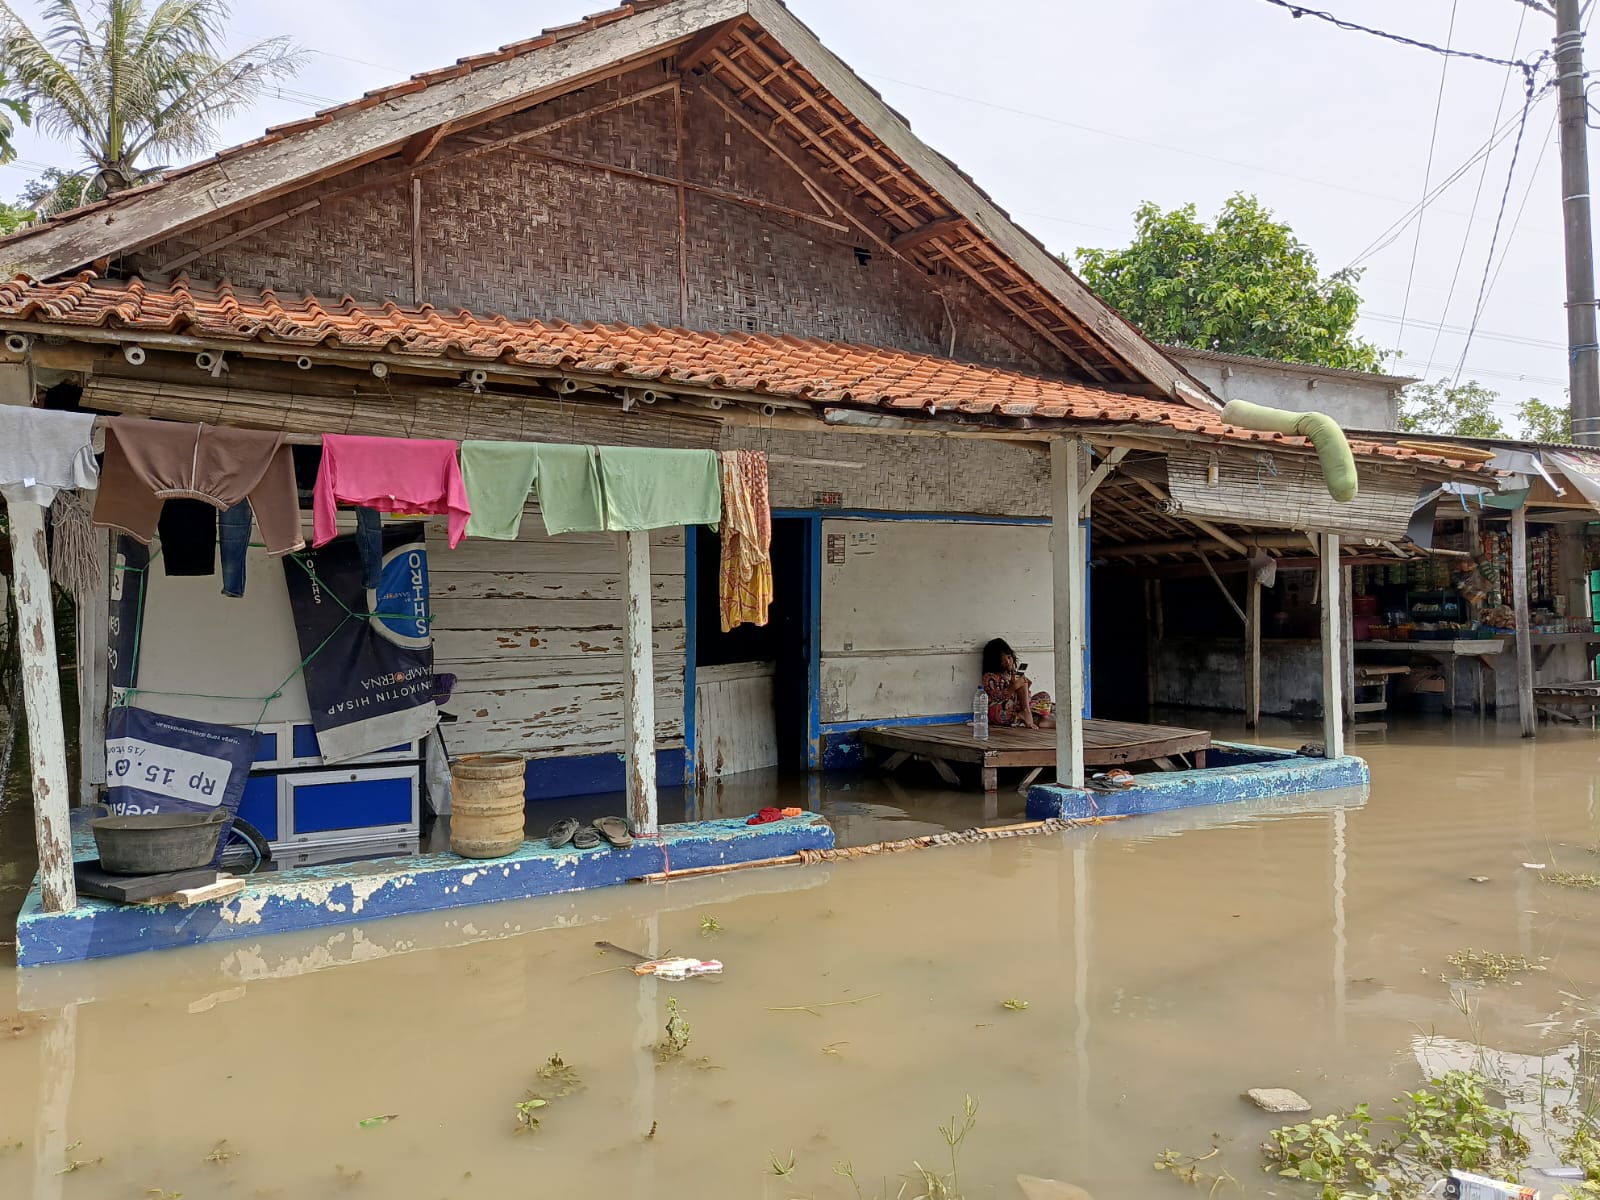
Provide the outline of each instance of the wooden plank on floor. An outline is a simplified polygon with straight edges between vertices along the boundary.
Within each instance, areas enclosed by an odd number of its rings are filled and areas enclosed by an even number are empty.
[[[882,726],[861,731],[862,741],[896,751],[949,761],[979,763],[987,767],[1046,767],[1055,765],[1056,746],[1053,731],[1010,727],[992,728],[988,743],[975,741],[967,724],[932,726]],[[1096,720],[1084,721],[1085,762],[1094,765],[1117,765],[1203,751],[1212,744],[1209,731],[1179,727]]]

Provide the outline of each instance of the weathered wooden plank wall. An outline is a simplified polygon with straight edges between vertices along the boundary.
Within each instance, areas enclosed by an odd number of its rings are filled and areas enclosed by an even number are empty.
[[[447,707],[459,720],[444,731],[451,753],[513,752],[541,758],[623,751],[623,633],[622,564],[613,534],[575,534],[548,538],[535,508],[530,507],[517,542],[466,540],[454,551],[447,549],[443,523],[430,523],[429,538],[436,670],[458,675],[455,693]],[[651,549],[657,749],[683,747],[685,632],[683,530],[673,528],[652,534]]]

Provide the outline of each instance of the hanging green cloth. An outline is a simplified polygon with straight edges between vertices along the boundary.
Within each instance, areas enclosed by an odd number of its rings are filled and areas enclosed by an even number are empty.
[[[466,528],[466,536],[503,540],[516,540],[525,503],[537,477],[536,446],[530,443],[483,441],[464,441],[461,445],[461,471],[471,511]]]
[[[570,532],[596,532],[606,529],[602,508],[600,477],[595,446],[536,443],[533,447],[537,462],[536,485],[541,511],[547,532],[552,536]]]
[[[721,489],[719,465],[715,451],[624,447],[602,447],[599,452],[600,472],[605,508],[605,528],[616,531],[636,531],[684,525],[717,525],[721,518]]]

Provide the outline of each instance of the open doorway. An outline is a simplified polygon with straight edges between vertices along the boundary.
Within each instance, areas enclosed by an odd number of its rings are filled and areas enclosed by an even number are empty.
[[[774,517],[771,553],[775,593],[766,626],[743,625],[725,633],[721,628],[719,600],[720,538],[705,527],[695,527],[695,610],[689,617],[695,624],[694,770],[699,781],[775,766],[791,770],[805,767],[809,706],[808,545],[815,523],[807,519]]]

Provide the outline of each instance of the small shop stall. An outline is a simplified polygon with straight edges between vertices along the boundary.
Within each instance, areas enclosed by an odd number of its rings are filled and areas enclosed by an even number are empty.
[[[1600,560],[1600,538],[1594,534],[1600,457],[1576,448],[1462,439],[1492,455],[1492,466],[1511,475],[1501,492],[1449,485],[1418,512],[1434,514],[1412,530],[1421,554],[1407,561],[1356,566],[1352,579],[1352,634],[1358,669],[1408,667],[1385,678],[1389,703],[1425,712],[1518,708],[1525,732],[1531,734],[1537,709],[1551,707],[1573,686],[1593,681],[1600,628],[1591,580]],[[1538,694],[1555,688],[1555,702]]]

